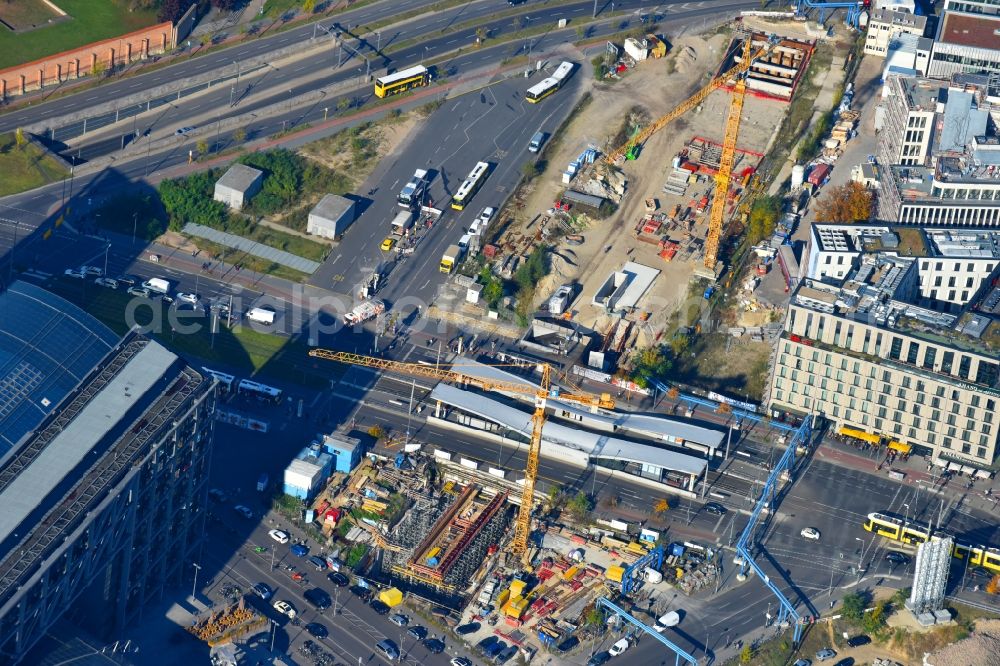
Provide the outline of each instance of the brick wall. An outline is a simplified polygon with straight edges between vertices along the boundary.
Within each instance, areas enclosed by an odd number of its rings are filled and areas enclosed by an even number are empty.
[[[175,31],[172,23],[166,22],[137,31],[91,44],[28,63],[0,71],[0,99],[19,95],[74,79],[91,75],[96,65],[103,71],[167,51],[175,46]]]

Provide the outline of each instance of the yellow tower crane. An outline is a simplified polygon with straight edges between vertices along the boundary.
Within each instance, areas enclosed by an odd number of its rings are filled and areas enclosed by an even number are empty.
[[[776,41],[772,39],[751,55],[751,37],[747,37],[743,44],[742,58],[734,67],[712,80],[686,100],[643,130],[637,133],[623,145],[606,156],[605,163],[612,165],[623,157],[634,156],[638,147],[652,135],[702,102],[714,91],[735,78],[736,83],[727,121],[720,168],[717,174],[704,255],[704,266],[714,271],[720,243],[725,202],[731,175],[745,91],[745,75],[754,61],[770,52]]]
[[[614,409],[615,403],[609,394],[565,393],[554,391],[551,386],[551,366],[540,363],[542,377],[539,386],[524,383],[490,379],[463,373],[457,365],[448,370],[416,363],[408,363],[350,353],[313,348],[308,354],[313,357],[355,365],[459,384],[471,384],[483,390],[535,396],[535,408],[532,420],[532,434],[529,447],[524,483],[512,547],[513,554],[523,557],[527,556],[531,514],[537,477],[543,427],[545,420],[546,400],[551,397],[564,401],[585,405],[594,409],[599,408]]]
[[[731,98],[719,168],[716,175],[716,183],[709,218],[703,259],[705,268],[714,273],[717,260],[726,202],[731,178],[746,88],[746,79],[745,72],[736,75],[736,81]],[[751,39],[747,38],[744,43],[741,64],[753,62],[750,57]]]

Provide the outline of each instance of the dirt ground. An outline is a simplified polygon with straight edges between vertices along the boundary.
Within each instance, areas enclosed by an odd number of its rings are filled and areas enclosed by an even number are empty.
[[[633,230],[645,211],[644,199],[655,198],[662,212],[711,192],[715,181],[704,177],[681,197],[666,194],[662,188],[672,170],[672,159],[694,135],[718,142],[722,142],[730,98],[727,91],[716,91],[705,103],[651,137],[644,145],[639,159],[623,164],[628,181],[626,195],[619,210],[607,220],[593,221],[581,232],[585,240],[581,246],[559,248],[552,261],[552,271],[535,292],[538,303],[545,301],[560,284],[575,282],[581,286],[573,310],[574,319],[584,326],[604,330],[608,324],[606,313],[590,304],[596,291],[610,273],[631,260],[660,269],[661,273],[638,307],[651,314],[647,326],[643,326],[638,345],[648,344],[663,330],[670,317],[686,297],[691,274],[703,264],[700,251],[685,257],[680,253],[669,263],[658,256],[658,246],[637,240]],[[727,35],[684,36],[671,45],[671,54],[664,59],[644,61],[618,81],[588,83],[593,100],[564,130],[554,150],[546,153],[547,169],[535,182],[525,200],[524,217],[528,220],[550,208],[563,186],[560,176],[567,165],[591,145],[605,152],[612,137],[618,132],[629,110],[636,106],[644,108],[651,120],[668,112],[711,78],[721,61],[730,39]],[[787,104],[746,95],[738,149],[763,152]],[[692,235],[703,238],[707,230],[707,214],[699,216]],[[738,172],[754,158],[741,158],[734,170]],[[572,181],[577,188],[588,177],[586,173]],[[590,65],[585,66],[579,75],[590,75]]]
[[[376,143],[377,159],[368,160],[360,167],[353,163],[349,132],[341,132],[333,136],[307,144],[298,150],[300,154],[317,163],[336,171],[348,174],[354,187],[363,182],[383,157],[396,151],[406,139],[414,134],[413,129],[423,119],[416,110],[395,119],[386,119],[373,124],[360,135]]]

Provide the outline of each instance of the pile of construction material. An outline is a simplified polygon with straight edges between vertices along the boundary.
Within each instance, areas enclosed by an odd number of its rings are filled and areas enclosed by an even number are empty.
[[[711,548],[707,551],[695,549],[676,543],[670,545],[669,554],[664,563],[663,568],[666,580],[685,594],[690,595],[716,582],[721,572],[718,566],[711,561],[715,557]]]
[[[606,169],[601,173],[596,173],[579,188],[581,192],[613,201],[615,204],[619,204],[624,197],[627,185],[627,179],[623,172],[613,169]]]
[[[686,46],[677,53],[675,60],[675,65],[678,72],[686,72],[688,68],[696,63],[697,59],[697,53],[694,48],[690,46]]]
[[[213,647],[229,643],[238,638],[255,633],[267,625],[268,620],[254,610],[246,608],[244,598],[241,597],[237,603],[212,614],[186,629],[198,638]]]

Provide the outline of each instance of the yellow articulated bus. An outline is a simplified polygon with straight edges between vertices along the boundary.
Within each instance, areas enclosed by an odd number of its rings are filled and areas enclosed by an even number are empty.
[[[897,516],[880,513],[869,513],[863,526],[865,530],[894,541],[915,545],[926,542],[933,537],[950,537],[947,533],[933,530],[928,524],[907,521]],[[955,541],[952,554],[956,559],[967,559],[968,565],[979,566],[1000,573],[1000,549],[984,546],[973,546]]]
[[[526,95],[526,100],[530,103],[537,103],[546,97],[552,94],[561,88],[572,72],[574,67],[573,63],[567,62],[562,62],[558,67],[551,77],[545,79],[528,89]]]
[[[377,97],[382,98],[401,93],[411,88],[424,86],[429,83],[430,77],[428,69],[423,66],[415,66],[392,74],[376,78],[374,92]]]
[[[451,207],[456,210],[462,210],[478,191],[488,177],[490,164],[486,162],[478,162],[452,198]]]

